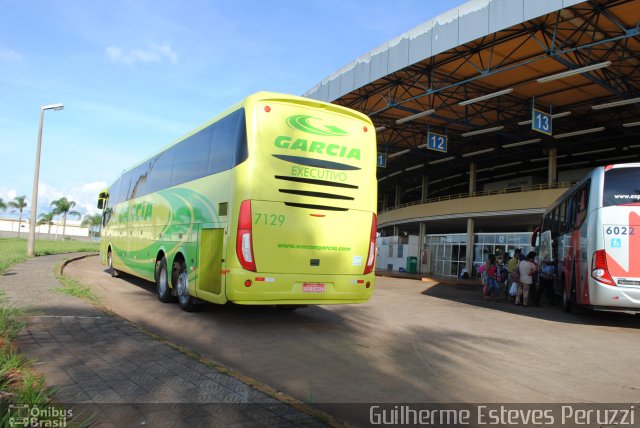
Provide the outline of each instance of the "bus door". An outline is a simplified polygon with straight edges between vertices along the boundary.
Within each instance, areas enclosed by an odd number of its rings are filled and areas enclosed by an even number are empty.
[[[218,295],[222,292],[222,268],[224,228],[216,228],[212,225],[201,225],[199,233],[198,246],[199,244],[198,257],[198,266],[197,285],[196,296],[206,293]]]

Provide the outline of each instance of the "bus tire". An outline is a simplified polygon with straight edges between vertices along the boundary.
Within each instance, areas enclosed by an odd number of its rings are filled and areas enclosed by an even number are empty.
[[[113,266],[113,258],[111,249],[109,249],[107,257],[108,268],[108,272],[111,276],[112,277],[118,277],[118,272]]]
[[[177,272],[175,284],[178,300],[180,306],[184,311],[191,312],[194,310],[194,301],[193,297],[189,294],[188,279],[188,272],[187,268],[186,263],[174,262],[174,272]]]
[[[157,289],[157,293],[159,301],[163,303],[168,303],[174,301],[171,290],[169,286],[169,278],[166,258],[162,257],[159,261],[156,262],[156,270],[157,274],[156,279]]]
[[[564,312],[570,313],[572,310],[572,305],[569,295],[568,297],[566,286],[563,286],[562,293],[562,308]]]

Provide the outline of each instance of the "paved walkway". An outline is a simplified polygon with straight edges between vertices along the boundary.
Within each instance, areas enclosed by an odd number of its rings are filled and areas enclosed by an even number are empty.
[[[81,299],[54,292],[52,288],[60,286],[53,273],[54,267],[70,255],[59,255],[33,258],[14,266],[0,276],[0,287],[13,305],[27,309],[28,327],[22,331],[16,342],[21,352],[31,359],[36,372],[45,375],[47,385],[56,389],[54,400],[72,411],[76,421],[90,414],[93,422],[90,426],[113,427],[140,425],[152,427],[236,426],[240,427],[279,426],[325,426],[312,417],[242,382],[236,378],[222,373],[154,339],[129,322],[108,314]]]

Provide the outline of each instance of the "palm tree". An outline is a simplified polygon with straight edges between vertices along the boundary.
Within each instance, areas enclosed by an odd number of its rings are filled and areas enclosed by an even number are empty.
[[[0,198],[0,211],[2,211],[6,210],[7,206],[5,202],[4,202],[2,198]]]
[[[48,225],[48,235],[50,235],[51,226],[53,225],[54,213],[55,212],[47,212],[49,213],[44,213],[40,214],[39,219],[37,223],[37,225]]]
[[[18,211],[19,213],[18,237],[19,239],[20,235],[20,230],[22,217],[24,208],[26,208],[27,204],[25,200],[26,199],[26,195],[22,195],[24,196],[16,196],[13,201],[8,202],[7,206],[13,208],[13,212]]]
[[[54,207],[53,211],[54,215],[62,215],[63,223],[63,241],[65,235],[67,215],[71,215],[76,216],[80,219],[81,215],[78,211],[72,210],[76,205],[76,201],[70,201],[65,197],[61,198],[50,203]]]
[[[102,222],[102,217],[99,213],[95,215],[86,215],[82,221],[81,226],[89,228],[90,234],[93,232],[93,237],[98,236]]]

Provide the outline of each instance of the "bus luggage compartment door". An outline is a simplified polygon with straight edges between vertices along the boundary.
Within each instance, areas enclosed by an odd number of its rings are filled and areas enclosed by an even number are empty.
[[[220,228],[207,228],[203,227],[200,229],[198,259],[198,270],[197,289],[209,293],[220,294],[222,286],[222,276],[221,278],[224,229]]]

